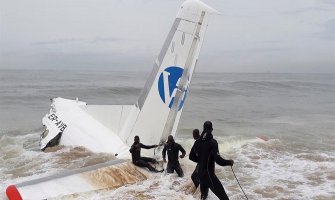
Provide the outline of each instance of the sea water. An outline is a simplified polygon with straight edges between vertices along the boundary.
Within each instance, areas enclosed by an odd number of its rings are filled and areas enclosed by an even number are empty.
[[[193,128],[202,129],[203,122],[210,119],[213,123],[214,129],[213,133],[218,142],[222,157],[235,160],[234,170],[244,190],[250,199],[335,199],[335,74],[286,74],[198,73],[194,75],[177,133],[177,140],[188,152],[193,144],[192,133]],[[0,199],[5,199],[4,192],[7,185],[54,174],[65,169],[74,169],[112,160],[115,156],[105,153],[93,153],[81,147],[59,147],[43,153],[39,149],[39,136],[42,130],[41,118],[50,110],[50,98],[59,97],[82,100],[90,104],[134,104],[138,97],[149,73],[143,72],[32,70],[0,70]],[[156,174],[154,178],[115,189],[75,195],[63,199],[198,199],[199,193],[189,194],[190,176],[195,165],[186,158],[181,160],[185,174],[185,178],[179,178],[175,175]],[[243,199],[243,195],[229,167],[216,166],[216,172],[223,184],[230,199]],[[217,199],[211,192],[208,199]]]

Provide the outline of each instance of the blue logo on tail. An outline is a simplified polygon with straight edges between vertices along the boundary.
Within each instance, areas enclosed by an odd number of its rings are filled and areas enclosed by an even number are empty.
[[[160,75],[158,82],[158,86],[159,94],[162,100],[165,104],[168,104],[169,108],[171,108],[173,104],[177,90],[177,87],[183,73],[183,68],[175,66],[171,66],[171,67],[166,68]],[[187,88],[184,92],[182,99],[182,100],[179,106],[180,111],[184,104],[184,102],[186,98],[188,87]]]

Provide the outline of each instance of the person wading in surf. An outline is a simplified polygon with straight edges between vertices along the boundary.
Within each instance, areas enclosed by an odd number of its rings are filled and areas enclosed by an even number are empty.
[[[183,152],[181,153],[183,154],[179,157],[182,158],[184,158],[186,154],[186,152],[182,146],[174,141],[174,139],[172,135],[168,135],[168,140],[162,152],[163,160],[165,163],[166,161],[166,151],[168,155],[167,172],[168,173],[173,173],[175,169],[179,177],[183,177],[184,176],[183,171],[178,160],[179,151]]]
[[[198,173],[199,165],[197,164],[195,169],[191,176],[191,178],[194,184],[195,188],[197,188],[198,187],[200,182],[199,179]],[[193,132],[193,137],[195,141],[193,146],[192,147],[191,152],[194,151],[195,151],[194,148],[195,144],[199,142],[200,140],[199,141],[200,137],[200,134],[198,129],[194,129]],[[195,153],[189,155],[189,159],[192,160],[190,156],[193,155],[197,154]]]
[[[217,141],[213,137],[212,133],[213,129],[212,126],[212,122],[206,121],[203,126],[203,131],[199,140],[199,142],[196,141],[192,148],[194,150],[190,152],[189,158],[193,161],[198,163],[199,167],[198,172],[200,183],[201,199],[203,200],[207,198],[209,189],[221,200],[229,200],[229,199],[220,181],[215,174],[215,162],[221,166],[233,166],[234,162],[233,160],[226,160],[221,157],[219,152],[218,145]]]
[[[155,159],[146,157],[141,157],[141,148],[149,149],[158,147],[158,145],[150,145],[148,146],[141,143],[140,144],[140,140],[139,136],[135,136],[134,138],[134,142],[129,150],[132,155],[132,161],[134,165],[141,167],[145,167],[154,172],[162,172],[165,170],[158,170],[149,164],[149,162],[152,163],[157,163],[157,161]]]

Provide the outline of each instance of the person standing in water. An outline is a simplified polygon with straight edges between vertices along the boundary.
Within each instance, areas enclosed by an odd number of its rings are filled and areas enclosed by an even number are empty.
[[[194,184],[195,188],[197,188],[198,187],[200,182],[199,179],[198,172],[199,166],[197,163],[196,167],[191,176],[191,178]],[[194,144],[191,149],[191,152],[196,150],[194,148],[194,147],[197,142],[199,142],[200,134],[198,129],[194,129],[193,132],[193,137],[195,141]],[[192,156],[196,155],[196,153],[192,154],[190,153],[189,158],[191,160],[197,159],[190,156],[192,155]],[[195,162],[197,162],[196,160]]]
[[[197,162],[199,166],[198,173],[200,184],[201,198],[202,200],[207,199],[209,189],[221,200],[229,200],[229,199],[220,181],[215,174],[215,162],[221,166],[233,166],[234,162],[233,160],[226,160],[221,157],[219,152],[218,145],[217,141],[213,137],[212,133],[213,129],[212,126],[212,122],[206,121],[203,126],[203,131],[199,140],[199,142],[195,142],[194,147],[193,145],[194,150],[190,152],[190,156],[189,156],[192,161]]]
[[[164,147],[162,154],[163,158],[163,161],[166,162],[166,151],[168,155],[167,172],[168,173],[173,173],[175,169],[179,177],[183,177],[184,176],[183,171],[181,167],[178,159],[179,151],[183,154],[179,157],[182,158],[184,158],[186,154],[186,152],[182,146],[174,141],[174,139],[172,135],[168,135],[168,140],[165,146]]]
[[[134,165],[141,167],[145,167],[154,172],[162,172],[165,170],[158,170],[156,169],[148,163],[157,163],[157,161],[155,159],[146,157],[141,157],[141,148],[149,149],[154,148],[155,148],[159,145],[150,145],[148,146],[141,143],[140,144],[140,140],[139,136],[135,136],[134,138],[134,142],[129,150],[132,155],[132,161]]]

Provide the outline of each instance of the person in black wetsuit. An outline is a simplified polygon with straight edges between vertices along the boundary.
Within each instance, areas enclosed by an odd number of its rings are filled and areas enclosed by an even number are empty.
[[[145,167],[154,172],[161,172],[164,170],[158,170],[156,169],[148,163],[157,163],[157,161],[155,159],[146,157],[141,157],[141,148],[149,149],[154,148],[155,148],[159,145],[150,145],[148,146],[141,143],[140,144],[140,140],[139,136],[135,136],[134,138],[134,142],[129,150],[132,155],[132,161],[134,165],[141,167]]]
[[[179,151],[183,152],[181,156],[180,154],[180,158],[184,158],[186,154],[186,152],[183,147],[179,144],[175,142],[172,135],[168,135],[168,140],[162,152],[163,160],[165,163],[166,161],[166,151],[168,155],[167,172],[168,173],[173,173],[175,169],[179,177],[183,177],[184,176],[183,171],[178,160]]]
[[[191,176],[191,178],[194,184],[195,188],[197,188],[198,187],[200,182],[199,179],[198,173],[199,165],[197,164],[195,169]],[[194,144],[196,143],[199,139],[200,138],[200,134],[198,129],[194,129],[193,132],[193,137],[195,141]],[[194,145],[193,146],[191,150],[191,152],[194,151]]]
[[[190,152],[189,158],[193,161],[198,163],[199,167],[198,174],[200,181],[201,199],[207,199],[209,187],[213,193],[221,200],[229,200],[229,199],[220,181],[215,174],[215,163],[216,163],[222,166],[233,166],[234,162],[233,160],[226,160],[221,157],[219,153],[217,140],[213,139],[212,130],[213,130],[211,121],[206,121],[204,124],[203,131],[199,140],[197,140],[192,148],[194,148],[194,150]]]

